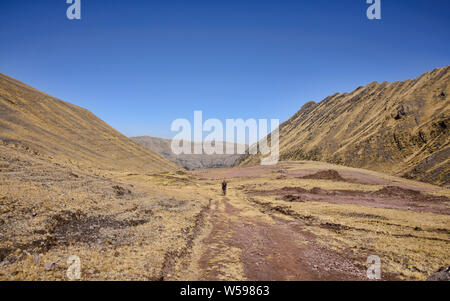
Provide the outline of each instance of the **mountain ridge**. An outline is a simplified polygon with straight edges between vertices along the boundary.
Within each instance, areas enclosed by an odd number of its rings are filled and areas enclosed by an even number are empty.
[[[341,164],[346,166],[371,169],[444,186],[450,186],[450,141],[448,133],[450,106],[448,95],[450,91],[450,65],[423,74],[417,78],[404,81],[386,82],[373,82],[348,93],[336,93],[317,103],[308,101],[297,113],[280,125],[280,160],[310,160]],[[240,159],[239,165],[257,164],[261,155],[247,155]]]

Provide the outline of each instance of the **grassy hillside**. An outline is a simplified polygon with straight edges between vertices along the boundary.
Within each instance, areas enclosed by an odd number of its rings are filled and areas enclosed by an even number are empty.
[[[23,148],[31,154],[87,168],[93,166],[100,169],[155,171],[174,170],[178,168],[172,163],[148,149],[137,144],[114,129],[87,110],[52,97],[3,74],[0,74],[0,141],[6,146],[13,148]]]
[[[280,126],[280,160],[309,160],[322,161],[375,170],[427,182],[446,186],[450,186],[450,148],[449,144],[450,102],[449,98],[450,66],[423,74],[418,78],[402,82],[384,83],[373,82],[364,87],[360,87],[350,93],[338,93],[326,98],[319,103],[308,102],[293,116]],[[243,157],[241,165],[259,163],[259,155]]]

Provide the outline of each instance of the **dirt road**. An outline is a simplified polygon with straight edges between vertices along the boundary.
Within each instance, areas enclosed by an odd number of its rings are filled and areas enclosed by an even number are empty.
[[[315,238],[313,234],[303,229],[305,221],[279,217],[265,213],[263,209],[246,201],[244,196],[239,191],[232,191],[227,197],[219,198],[211,203],[211,207],[206,213],[206,220],[209,225],[206,230],[197,241],[197,245],[194,249],[192,269],[196,271],[195,279],[204,280],[349,280],[364,280],[365,272],[362,268],[354,265],[351,260],[315,242]]]
[[[143,174],[123,172],[93,174],[79,169],[47,163],[43,160],[27,161],[26,157],[9,158],[2,154],[8,163],[8,170],[0,174],[0,280],[66,280],[67,258],[75,254],[82,261],[82,280],[367,280],[367,256],[378,255],[382,263],[382,279],[423,280],[441,268],[449,266],[450,226],[450,193],[444,188],[394,177],[374,172],[317,162],[283,162],[276,166],[260,166],[205,170],[186,173],[161,173]],[[227,197],[222,196],[221,183],[224,178],[228,183]]]
[[[379,255],[384,261],[382,280],[393,280],[419,277],[433,271],[442,261],[430,262],[427,257],[431,250],[441,252],[448,248],[448,232],[441,227],[448,221],[448,198],[420,192],[437,190],[436,188],[418,183],[388,178],[375,173],[363,172],[347,169],[319,171],[300,164],[286,170],[258,166],[250,168],[200,171],[193,173],[201,178],[219,180],[224,177],[232,182],[227,198],[218,195],[211,200],[211,204],[204,214],[204,227],[195,240],[189,267],[190,278],[202,280],[368,280],[366,273],[369,264],[365,263],[369,255]],[[177,279],[185,279],[187,271],[183,271]],[[419,264],[410,264],[413,257]]]

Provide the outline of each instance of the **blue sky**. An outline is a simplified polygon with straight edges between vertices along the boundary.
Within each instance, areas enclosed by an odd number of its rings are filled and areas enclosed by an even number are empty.
[[[373,81],[387,81],[404,80],[450,63],[450,0],[382,0],[382,20],[368,20],[366,16],[366,0],[312,0],[308,1],[258,0],[162,0],[154,1],[82,0],[82,20],[67,20],[65,0],[1,0],[0,5],[0,71],[54,96],[88,109],[127,136],[148,135],[170,138],[176,133],[170,131],[171,122],[178,118],[193,119],[193,110],[203,110],[203,119],[250,118],[278,118],[283,122],[310,100],[318,101],[336,92],[347,92]]]

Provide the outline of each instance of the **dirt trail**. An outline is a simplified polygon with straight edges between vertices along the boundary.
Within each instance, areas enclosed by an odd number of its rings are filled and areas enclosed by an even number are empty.
[[[195,171],[190,174],[202,185],[206,185],[209,193],[219,187],[219,181],[226,178],[231,184],[227,197],[209,194],[212,199],[211,206],[205,213],[205,226],[195,241],[188,260],[190,264],[189,273],[185,272],[176,279],[183,279],[183,275],[190,274],[191,280],[367,280],[367,256],[376,255],[383,259],[382,280],[424,280],[440,267],[447,266],[448,234],[449,195],[447,191],[439,187],[364,170],[348,168],[324,163],[306,162],[286,162],[272,167],[263,166]]]
[[[228,197],[219,198],[214,201],[207,215],[210,226],[207,233],[198,241],[192,258],[196,267],[197,279],[202,280],[346,280],[364,280],[365,273],[361,268],[354,265],[351,260],[315,242],[314,235],[302,229],[302,221],[273,217],[260,211],[254,204],[250,204],[239,192],[231,192]]]

